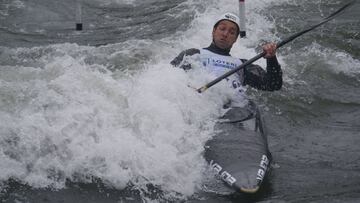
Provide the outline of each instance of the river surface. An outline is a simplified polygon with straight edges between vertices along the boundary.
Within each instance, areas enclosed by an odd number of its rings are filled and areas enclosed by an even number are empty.
[[[169,62],[184,49],[205,47],[210,44],[212,27],[218,16],[226,12],[238,13],[238,1],[232,0],[171,0],[89,0],[81,2],[83,31],[75,31],[76,1],[64,0],[0,0],[0,202],[216,202],[360,202],[360,2],[358,1],[342,15],[286,45],[277,52],[284,74],[284,86],[278,92],[263,92],[248,88],[248,95],[260,105],[267,124],[269,147],[274,159],[271,173],[260,192],[253,196],[216,194],[202,191],[207,165],[202,155],[204,143],[214,135],[214,125],[222,110],[222,105],[230,93],[224,84],[219,83],[202,94],[196,93],[190,86],[199,87],[210,81],[211,76],[201,70],[186,72],[171,67]],[[349,1],[329,0],[267,0],[246,1],[247,37],[234,43],[231,55],[249,59],[256,55],[259,45],[267,41],[277,41],[320,21]],[[265,60],[258,60],[257,64],[265,66]]]

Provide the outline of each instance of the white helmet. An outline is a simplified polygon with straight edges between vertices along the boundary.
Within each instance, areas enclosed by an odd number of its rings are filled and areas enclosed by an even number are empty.
[[[240,31],[240,26],[239,24],[240,20],[238,16],[232,13],[226,13],[222,15],[221,15],[219,19],[216,22],[214,26],[215,28],[219,22],[223,20],[228,20],[236,24],[238,28],[239,33]]]

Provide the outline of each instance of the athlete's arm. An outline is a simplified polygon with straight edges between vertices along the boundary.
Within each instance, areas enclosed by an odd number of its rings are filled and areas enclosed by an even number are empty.
[[[276,56],[274,56],[270,58],[267,58],[267,64],[266,71],[261,68],[260,66],[256,65],[250,65],[245,67],[244,72],[244,85],[248,85],[255,88],[260,90],[273,91],[281,89],[283,80],[282,79],[282,71],[277,59]]]
[[[173,65],[173,66],[183,68],[181,69],[187,70],[191,69],[191,64],[190,64],[185,61],[184,63],[184,56],[191,56],[195,54],[199,54],[201,50],[193,48],[192,49],[188,49],[184,51],[183,51],[169,63]]]

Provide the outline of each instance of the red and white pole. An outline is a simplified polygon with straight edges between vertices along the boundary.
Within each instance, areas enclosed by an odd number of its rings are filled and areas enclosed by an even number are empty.
[[[76,0],[76,16],[75,14],[76,22],[76,30],[81,31],[83,28],[82,19],[82,15],[81,0]]]
[[[246,36],[246,26],[245,9],[245,0],[239,0],[239,10],[240,26],[240,37],[242,37],[242,38]]]

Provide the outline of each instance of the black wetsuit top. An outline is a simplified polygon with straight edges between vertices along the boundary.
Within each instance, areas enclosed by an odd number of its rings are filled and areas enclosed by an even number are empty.
[[[283,80],[282,79],[282,71],[277,59],[275,55],[275,57],[267,59],[267,64],[266,71],[257,65],[251,64],[246,66],[243,70],[243,86],[248,85],[257,89],[261,90],[272,91],[281,89]],[[187,63],[183,64],[182,63],[184,56],[191,56],[196,54],[200,54],[200,50],[193,48],[184,51],[179,54],[176,58],[171,61],[171,64],[177,67],[181,64],[181,68],[187,70],[191,68],[191,64]],[[229,54],[230,50],[225,50],[218,47],[213,43],[205,49],[216,54],[227,56],[232,56]],[[245,59],[241,59],[242,63],[246,61]]]

